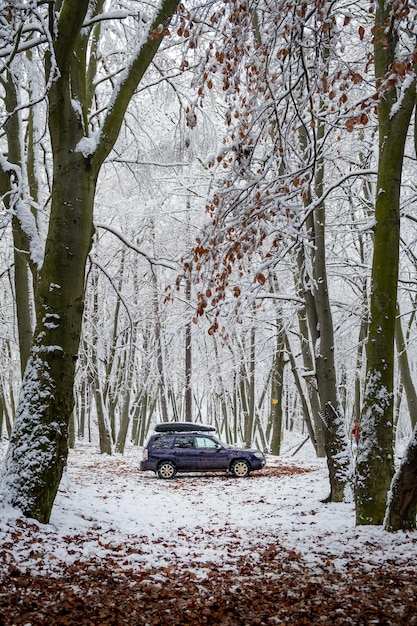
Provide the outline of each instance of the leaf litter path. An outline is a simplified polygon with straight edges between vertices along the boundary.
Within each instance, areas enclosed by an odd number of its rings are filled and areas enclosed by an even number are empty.
[[[80,446],[70,453],[67,475],[59,492],[50,525],[45,526],[18,518],[15,512],[0,507],[0,626],[75,625],[185,625],[250,626],[257,624],[385,624],[400,625],[417,624],[415,565],[417,561],[417,535],[400,533],[392,536],[376,528],[355,529],[352,504],[324,505],[319,500],[326,495],[327,483],[325,467],[315,460],[296,462],[273,458],[265,469],[242,481],[222,475],[183,476],[165,483],[138,471],[138,450],[130,447],[124,456],[102,457],[90,446]]]

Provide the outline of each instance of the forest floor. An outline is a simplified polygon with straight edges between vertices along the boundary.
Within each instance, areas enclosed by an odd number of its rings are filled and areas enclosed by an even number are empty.
[[[243,626],[287,624],[417,625],[417,533],[385,533],[380,527],[355,528],[353,504],[322,504],[328,487],[325,463],[310,458],[270,457],[267,467],[242,480],[219,474],[181,476],[172,481],[159,481],[153,474],[138,472],[138,448],[129,448],[124,455],[100,456],[94,446],[83,444],[70,453],[67,472],[60,489],[49,525],[21,519],[17,512],[0,505],[0,626],[179,625]],[[0,446],[0,464],[5,448]]]

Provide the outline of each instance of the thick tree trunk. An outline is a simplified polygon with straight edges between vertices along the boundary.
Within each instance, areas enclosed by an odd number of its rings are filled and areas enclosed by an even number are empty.
[[[23,380],[20,400],[6,458],[4,483],[10,503],[21,509],[26,516],[35,518],[42,522],[48,522],[53,504],[67,458],[69,420],[74,406],[73,385],[81,328],[84,300],[84,278],[86,258],[91,244],[93,206],[97,171],[93,172],[81,153],[76,150],[77,143],[84,133],[71,101],[68,53],[67,47],[81,27],[87,7],[82,12],[71,6],[67,15],[72,32],[56,55],[61,74],[51,86],[49,101],[49,122],[53,153],[53,184],[50,221],[43,265],[36,297],[36,326],[33,344]]]
[[[355,497],[356,503],[356,520],[358,524],[383,524],[388,492],[394,472],[393,457],[394,381],[394,347],[399,257],[400,219],[400,189],[405,143],[412,113],[415,103],[415,80],[405,90],[400,104],[397,108],[397,89],[389,87],[382,91],[379,107],[379,157],[375,211],[374,246],[370,307],[370,318],[367,348],[367,365],[366,386],[361,421],[361,435],[357,452]],[[393,4],[381,1],[377,5],[375,24],[375,74],[380,79],[389,73],[395,60],[397,37],[395,28],[387,33],[387,24],[394,23]]]
[[[101,166],[116,141],[130,100],[159,47],[177,5],[177,0],[162,0],[154,20],[148,24],[148,37],[125,70],[103,122],[99,142],[90,149],[91,157],[79,151],[79,143],[87,131],[83,123],[87,116],[79,116],[79,106],[73,106],[76,98],[86,114],[92,99],[77,92],[78,87],[90,79],[89,85],[93,88],[95,78],[86,76],[85,49],[81,44],[87,30],[83,30],[83,21],[90,6],[99,10],[103,4],[76,0],[65,0],[61,5],[58,23],[53,34],[57,75],[49,90],[49,125],[53,156],[53,181],[50,222],[43,265],[36,300],[36,326],[34,340],[24,378],[15,422],[6,457],[3,488],[10,503],[20,508],[26,516],[33,517],[42,522],[48,522],[68,454],[68,427],[74,404],[73,389],[76,362],[81,332],[84,303],[85,266],[93,232],[93,207],[97,177]]]
[[[385,529],[389,531],[412,529],[416,528],[417,498],[417,428],[415,428],[412,438],[401,464],[393,480],[389,496],[386,516],[384,522]]]
[[[6,485],[11,503],[20,508],[24,514],[47,523],[67,458],[69,419],[74,406],[73,385],[79,343],[84,302],[84,284],[85,264],[92,238],[92,217],[96,176],[89,169],[82,155],[74,151],[75,146],[71,141],[66,149],[54,151],[54,182],[50,223],[45,257],[37,297],[37,323],[34,342],[22,386],[22,391],[6,461]],[[60,124],[65,106],[59,98],[60,116],[55,118],[57,105],[51,93],[51,129]],[[59,94],[59,84],[55,88]],[[30,459],[26,450],[30,450]]]

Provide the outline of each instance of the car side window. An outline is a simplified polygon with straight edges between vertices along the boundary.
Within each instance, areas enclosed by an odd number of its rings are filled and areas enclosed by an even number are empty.
[[[195,441],[196,448],[201,449],[215,449],[216,447],[216,442],[209,438],[205,437],[197,437],[196,436]]]
[[[152,449],[166,449],[170,447],[171,437],[167,436],[162,436],[155,439],[152,444]]]
[[[190,448],[194,448],[194,437],[190,436],[191,437],[176,437],[174,443],[174,448],[185,448],[189,449]]]

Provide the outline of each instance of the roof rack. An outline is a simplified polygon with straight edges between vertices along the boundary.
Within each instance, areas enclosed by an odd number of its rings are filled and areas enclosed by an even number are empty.
[[[201,424],[197,424],[190,422],[165,422],[156,425],[154,429],[156,433],[179,432],[212,432],[216,430],[215,427],[207,425]]]

